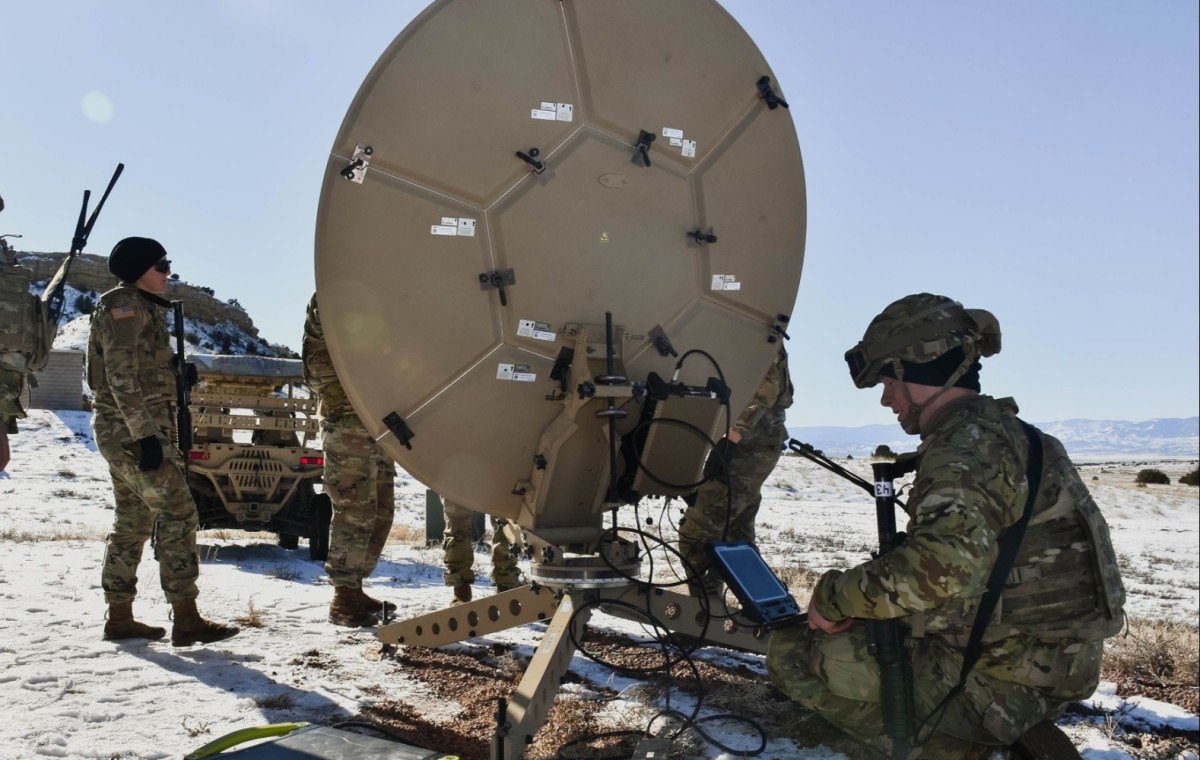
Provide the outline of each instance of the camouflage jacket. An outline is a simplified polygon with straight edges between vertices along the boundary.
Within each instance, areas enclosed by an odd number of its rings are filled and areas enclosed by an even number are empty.
[[[357,417],[337,376],[328,350],[320,317],[316,294],[314,293],[307,308],[302,350],[305,382],[318,397],[318,416],[324,421],[339,421],[345,418],[353,418],[357,422]]]
[[[36,297],[28,293],[33,273],[27,268],[19,265],[4,241],[0,239],[0,428],[12,433],[16,432],[16,419],[26,416],[20,401],[25,386],[29,355],[32,349],[29,335],[34,317],[33,306]]]
[[[757,389],[750,403],[732,426],[744,437],[749,436],[757,425],[771,412],[785,410],[792,405],[794,390],[790,378],[786,349],[781,345],[776,359]]]
[[[953,646],[964,647],[1004,532],[1021,517],[1027,497],[1026,460],[1029,448],[1012,400],[978,396],[953,401],[931,419],[918,452],[920,459],[907,507],[909,514],[906,543],[886,555],[845,571],[831,571],[822,576],[812,596],[816,610],[832,621],[852,617],[871,619],[906,618],[916,636],[935,635]],[[993,654],[1012,654],[1012,659],[992,664],[1002,674],[1028,670],[1028,649],[1042,647],[1058,651],[1116,634],[1122,628],[1124,595],[1107,527],[1060,442],[1042,433],[1044,455],[1042,479],[1031,519],[998,608],[986,630],[985,642],[995,646]]]
[[[102,294],[91,317],[87,356],[87,382],[92,391],[97,430],[124,428],[131,440],[173,431],[172,405],[176,388],[170,341],[165,312],[170,302],[129,285],[122,285]]]

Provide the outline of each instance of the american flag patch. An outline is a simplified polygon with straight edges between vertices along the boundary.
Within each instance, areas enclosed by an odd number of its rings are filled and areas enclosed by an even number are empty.
[[[111,309],[110,312],[112,318],[118,320],[133,317],[135,313],[133,306],[121,306]]]

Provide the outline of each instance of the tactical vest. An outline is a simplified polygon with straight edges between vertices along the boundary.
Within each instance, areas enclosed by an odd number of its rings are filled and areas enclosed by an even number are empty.
[[[1125,594],[1107,524],[1060,441],[1039,431],[1043,442],[1044,458],[1042,481],[1032,515],[995,613],[983,636],[985,644],[1016,635],[1027,635],[1043,640],[1101,640],[1119,633],[1124,625],[1123,607]],[[938,634],[959,646],[965,646],[981,596],[948,603],[923,615],[938,621]],[[914,632],[919,636],[924,620],[913,620]]]
[[[33,270],[15,263],[15,259],[5,248],[0,251],[0,367],[24,373],[33,373],[43,369],[48,359],[53,339],[53,332],[48,323],[45,307],[40,298],[30,293]]]

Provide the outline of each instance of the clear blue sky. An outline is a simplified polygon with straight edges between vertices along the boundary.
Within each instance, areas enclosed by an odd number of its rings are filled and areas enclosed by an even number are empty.
[[[1005,351],[984,365],[984,391],[1016,396],[1029,420],[1194,416],[1200,398],[1198,4],[1192,0],[1041,2],[798,2],[791,0],[729,0],[725,5],[759,44],[787,94],[804,153],[809,193],[809,240],[790,342],[797,397],[789,425],[891,423],[874,392],[854,390],[841,358],[881,307],[900,295],[928,289],[995,312],[1004,330]],[[100,191],[118,160],[128,166],[92,237],[88,252],[105,254],[124,235],[151,235],[164,242],[183,277],[245,304],[266,338],[297,347],[306,299],[313,286],[312,248],[314,217],[325,158],[348,105],[375,59],[425,3],[225,0],[197,3],[4,0],[0,5],[0,191],[7,203],[0,232],[23,232],[22,250],[66,250],[83,187]]]

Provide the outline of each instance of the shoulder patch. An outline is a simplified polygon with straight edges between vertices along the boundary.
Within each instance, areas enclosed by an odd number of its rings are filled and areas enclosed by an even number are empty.
[[[135,315],[135,311],[133,307],[128,305],[120,306],[110,309],[110,316],[115,320],[130,318]]]

